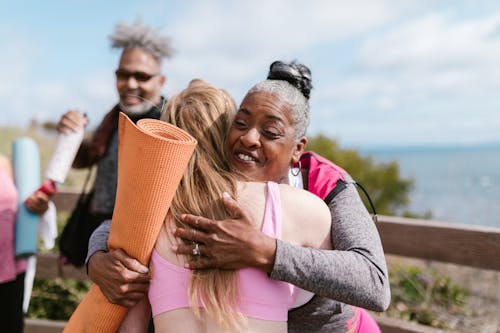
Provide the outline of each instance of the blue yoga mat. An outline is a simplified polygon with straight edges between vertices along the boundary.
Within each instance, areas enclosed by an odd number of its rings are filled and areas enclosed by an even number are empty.
[[[40,160],[39,151],[37,145],[33,139],[26,137],[22,137],[14,140],[12,148],[12,158],[14,173],[14,179],[19,194],[18,203],[18,209],[16,221],[15,238],[15,253],[16,257],[26,257],[35,254],[37,251],[39,216],[31,212],[25,207],[24,202],[40,185]]]

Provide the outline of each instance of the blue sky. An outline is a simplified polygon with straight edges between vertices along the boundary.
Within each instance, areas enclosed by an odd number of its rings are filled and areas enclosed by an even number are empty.
[[[117,101],[113,74],[120,53],[111,49],[107,38],[118,21],[133,21],[138,18],[171,36],[177,55],[163,66],[169,79],[164,92],[168,96],[185,87],[192,78],[199,77],[230,91],[238,103],[248,88],[265,77],[270,63],[275,60],[298,60],[311,68],[313,74],[312,111],[309,135],[321,133],[340,140],[341,145],[355,147],[418,145],[474,144],[500,141],[500,16],[500,1],[367,0],[363,1],[286,1],[268,0],[246,1],[136,1],[50,0],[44,1],[0,0],[0,95],[1,125],[25,126],[31,119],[56,121],[68,108],[77,108],[88,113],[94,126]]]

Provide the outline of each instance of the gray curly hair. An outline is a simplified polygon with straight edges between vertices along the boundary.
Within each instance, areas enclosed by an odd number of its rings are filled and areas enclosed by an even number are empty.
[[[268,93],[276,95],[281,100],[287,103],[290,107],[292,118],[295,128],[295,139],[299,139],[306,134],[306,130],[309,124],[310,110],[308,101],[298,89],[286,81],[278,80],[265,80],[255,85],[248,91],[247,95],[255,93]]]
[[[108,36],[112,43],[112,47],[125,49],[138,48],[142,49],[152,54],[157,61],[161,62],[161,58],[169,58],[173,55],[173,51],[170,38],[163,36],[157,31],[145,25],[139,20],[132,24],[129,24],[125,22],[120,22],[116,25],[114,33]]]

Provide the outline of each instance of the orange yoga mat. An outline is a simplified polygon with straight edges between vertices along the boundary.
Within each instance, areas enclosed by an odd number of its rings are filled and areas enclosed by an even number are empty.
[[[129,255],[138,259],[142,264],[147,265],[157,237],[179,183],[196,145],[196,140],[184,131],[163,121],[148,119],[139,120],[137,126],[121,112],[119,120],[118,173],[117,194],[108,244],[110,249],[122,249]],[[86,332],[113,333],[117,331],[128,309],[108,302],[97,285],[93,285],[73,314],[63,332],[79,333]]]

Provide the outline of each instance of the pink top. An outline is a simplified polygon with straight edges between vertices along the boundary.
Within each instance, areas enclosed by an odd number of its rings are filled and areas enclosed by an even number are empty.
[[[288,283],[270,279],[264,271],[251,268],[238,270],[239,282],[239,309],[245,316],[258,319],[274,321],[287,321],[288,310],[293,306],[296,294],[296,287]],[[152,309],[153,316],[176,309],[190,307],[188,289],[192,273],[188,270],[174,264],[163,258],[154,250],[151,259],[153,275],[148,294]],[[278,184],[271,182],[267,182],[267,190],[266,203],[262,227],[262,231],[270,237],[281,238],[281,204]]]
[[[3,283],[15,280],[17,275],[26,270],[26,260],[24,259],[16,260],[14,256],[14,234],[18,200],[18,194],[12,179],[0,168],[0,253],[0,283]]]

